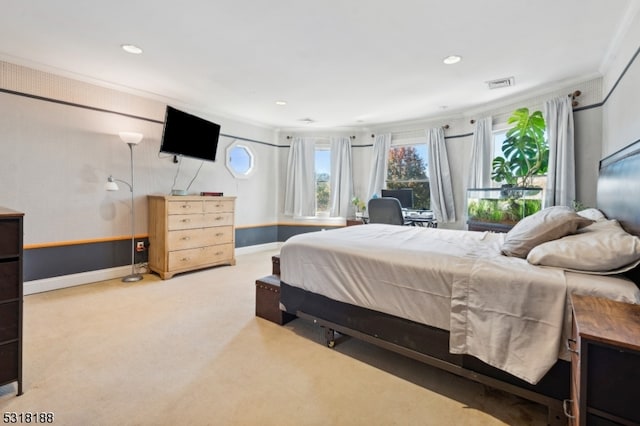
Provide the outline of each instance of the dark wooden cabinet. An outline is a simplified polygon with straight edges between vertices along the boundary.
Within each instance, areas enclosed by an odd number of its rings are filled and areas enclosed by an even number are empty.
[[[22,395],[22,329],[23,307],[23,282],[22,271],[23,243],[23,214],[0,206],[0,386],[17,381],[18,387],[17,394]]]
[[[565,409],[573,425],[640,425],[639,391],[640,381],[640,305],[628,304],[595,297],[572,295],[573,325],[572,337],[568,343],[572,356],[571,400],[565,402]]]

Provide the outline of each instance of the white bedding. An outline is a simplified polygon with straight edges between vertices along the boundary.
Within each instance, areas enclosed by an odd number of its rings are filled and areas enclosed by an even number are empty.
[[[634,303],[640,303],[640,292],[632,282],[618,278],[566,273],[560,269],[532,266],[522,259],[503,256],[500,252],[504,234],[371,224],[298,235],[289,239],[281,248],[281,279],[288,284],[343,302],[379,311],[450,331],[450,352],[469,354],[531,383],[536,383],[556,361],[559,356],[568,359],[562,341],[570,329],[567,290],[591,294]]]

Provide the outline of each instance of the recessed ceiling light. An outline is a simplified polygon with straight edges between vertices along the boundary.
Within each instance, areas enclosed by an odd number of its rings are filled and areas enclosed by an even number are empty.
[[[448,56],[443,59],[443,63],[448,65],[455,64],[461,61],[462,57],[457,55],[451,55],[449,56]]]
[[[284,106],[287,105],[287,102],[283,100],[277,100],[279,101],[275,101],[275,104],[280,106]]]
[[[125,52],[133,54],[142,54],[143,50],[139,47],[132,44],[124,44],[120,46]]]

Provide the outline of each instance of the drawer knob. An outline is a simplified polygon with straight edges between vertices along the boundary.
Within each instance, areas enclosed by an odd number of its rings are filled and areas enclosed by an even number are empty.
[[[219,216],[214,219],[218,221],[223,219],[223,217],[221,216]]]
[[[186,218],[181,220],[183,221],[181,222],[186,223],[188,223],[192,220],[187,218]]]
[[[223,233],[216,233],[216,237],[220,237],[224,235]]]
[[[182,205],[182,208],[187,209],[191,208],[191,205]]]
[[[189,257],[183,257],[181,260],[186,262],[187,261],[191,260],[190,259]]]
[[[214,254],[217,256],[219,256],[223,254],[225,252],[219,251]]]
[[[186,241],[190,240],[190,237],[189,236],[185,236],[181,238],[182,240]]]

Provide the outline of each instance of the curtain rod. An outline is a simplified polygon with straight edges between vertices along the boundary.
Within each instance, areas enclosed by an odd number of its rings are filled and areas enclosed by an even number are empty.
[[[332,137],[328,136],[310,136],[308,137],[319,139],[329,139]],[[353,140],[354,139],[356,139],[356,136],[354,135],[349,136],[349,138]],[[286,136],[286,140],[287,138],[289,140],[293,138],[293,136]]]
[[[579,103],[575,99],[581,95],[581,91],[579,90],[577,90],[567,95],[569,97],[571,97],[572,101],[572,107],[577,107]],[[475,124],[476,120],[475,119],[471,119],[470,122],[470,124]]]
[[[392,132],[392,136],[395,135],[406,133],[414,133],[419,132],[424,130],[422,129],[416,129],[414,130],[410,130],[398,132]],[[446,124],[442,126],[441,127],[446,130],[450,128],[451,127],[447,124]],[[371,138],[375,138],[375,134],[371,134]]]

